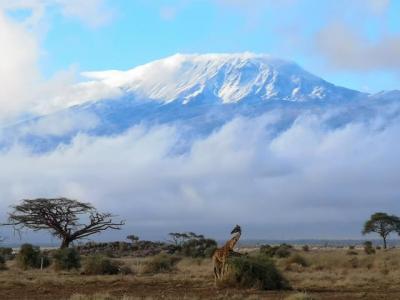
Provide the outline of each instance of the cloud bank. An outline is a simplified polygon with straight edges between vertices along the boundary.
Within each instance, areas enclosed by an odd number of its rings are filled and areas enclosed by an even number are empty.
[[[400,174],[399,145],[400,123],[398,117],[389,121],[377,117],[372,120],[352,122],[336,128],[327,126],[329,120],[344,112],[301,113],[292,125],[277,134],[275,129],[277,122],[282,121],[282,114],[278,109],[256,118],[235,118],[208,136],[193,140],[185,152],[175,152],[176,147],[186,142],[179,128],[171,125],[147,127],[139,125],[118,136],[98,137],[78,134],[70,145],[62,145],[54,151],[43,154],[34,154],[19,144],[1,153],[0,194],[2,212],[19,199],[27,198],[64,196],[91,202],[102,210],[111,211],[127,221],[125,230],[113,234],[112,238],[124,237],[129,232],[139,233],[140,237],[162,239],[168,232],[192,230],[220,238],[233,224],[240,223],[246,231],[246,238],[338,238],[359,237],[362,223],[374,211],[388,211],[395,214],[400,212],[398,179]]]

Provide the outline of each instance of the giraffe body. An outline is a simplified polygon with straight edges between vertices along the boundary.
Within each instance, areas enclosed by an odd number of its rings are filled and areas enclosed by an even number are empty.
[[[227,241],[223,247],[216,249],[216,250],[213,255],[212,259],[213,261],[214,271],[215,285],[217,281],[218,280],[222,279],[225,273],[227,265],[227,261],[230,256],[233,256],[230,254],[234,253],[237,254],[233,250],[241,235],[241,230],[240,226],[236,225],[236,227],[232,230],[231,235],[231,239]]]

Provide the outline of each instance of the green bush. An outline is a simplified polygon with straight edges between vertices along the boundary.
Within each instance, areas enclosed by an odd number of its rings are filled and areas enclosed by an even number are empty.
[[[217,242],[212,239],[206,238],[202,235],[191,232],[185,232],[181,233],[170,233],[171,240],[172,244],[169,245],[168,254],[176,254],[190,257],[195,258],[200,258],[211,257],[217,247]]]
[[[367,255],[375,254],[375,249],[374,249],[371,241],[368,241],[364,242],[364,250]]]
[[[105,257],[100,255],[92,255],[88,257],[87,257],[85,262],[84,265],[84,274],[89,275],[109,275],[118,274],[119,272],[119,267],[116,263]]]
[[[230,261],[231,269],[231,275],[235,284],[241,287],[248,288],[258,288],[264,290],[274,290],[288,288],[288,284],[277,268],[272,260],[265,256],[258,256],[254,257],[246,256],[232,258]]]
[[[60,249],[54,252],[53,256],[54,262],[54,266],[56,270],[64,270],[79,269],[81,265],[80,262],[80,256],[78,251],[74,248],[63,248],[65,249]]]
[[[50,265],[50,261],[48,257],[42,253],[41,252],[39,247],[34,246],[30,244],[23,244],[20,249],[16,257],[17,261],[17,265],[21,268],[25,270],[29,268],[38,268],[42,267],[45,268],[49,266]]]
[[[174,271],[176,268],[176,264],[179,262],[180,258],[178,257],[165,254],[160,254],[155,256],[148,261],[146,263],[143,270],[143,273],[166,273]]]
[[[12,248],[4,247],[0,247],[0,256],[1,256],[6,260],[10,260],[14,258],[15,256],[13,252],[13,249]]]
[[[275,253],[275,256],[279,258],[285,258],[290,256],[291,252],[288,247],[282,247],[280,246]]]
[[[0,255],[0,270],[5,270],[7,269],[5,263],[6,261],[3,256]]]
[[[181,249],[181,253],[185,256],[194,257],[192,258],[203,257],[211,257],[217,247],[217,242],[212,239],[208,239],[202,238],[200,239],[193,239],[189,240],[182,244]]]
[[[289,257],[291,253],[292,246],[284,243],[278,246],[262,245],[260,248],[260,253],[269,257],[275,257],[282,258]]]

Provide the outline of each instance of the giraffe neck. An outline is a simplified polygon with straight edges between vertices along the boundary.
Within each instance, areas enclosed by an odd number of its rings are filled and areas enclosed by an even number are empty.
[[[240,234],[238,234],[234,235],[226,244],[226,246],[229,250],[233,250],[240,237]]]

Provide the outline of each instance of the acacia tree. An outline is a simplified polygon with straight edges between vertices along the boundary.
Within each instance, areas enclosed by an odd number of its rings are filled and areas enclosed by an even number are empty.
[[[400,226],[400,220],[397,216],[393,215],[389,215],[382,212],[378,212],[371,215],[370,219],[365,222],[364,227],[362,233],[366,234],[374,232],[379,234],[383,240],[383,246],[385,250],[387,247],[387,238],[389,234],[393,232],[398,230]]]
[[[114,222],[112,214],[98,212],[91,204],[65,198],[58,198],[52,199],[40,198],[31,200],[27,199],[22,200],[20,204],[12,207],[13,211],[9,214],[8,225],[12,225],[18,231],[24,228],[28,228],[35,231],[44,230],[48,230],[53,235],[59,238],[62,242],[60,248],[66,248],[74,241],[100,232],[109,229],[119,229],[124,225],[124,221]]]
[[[139,237],[133,234],[132,235],[128,235],[126,238],[130,240],[131,240],[132,244],[138,243],[137,242],[139,239]]]

